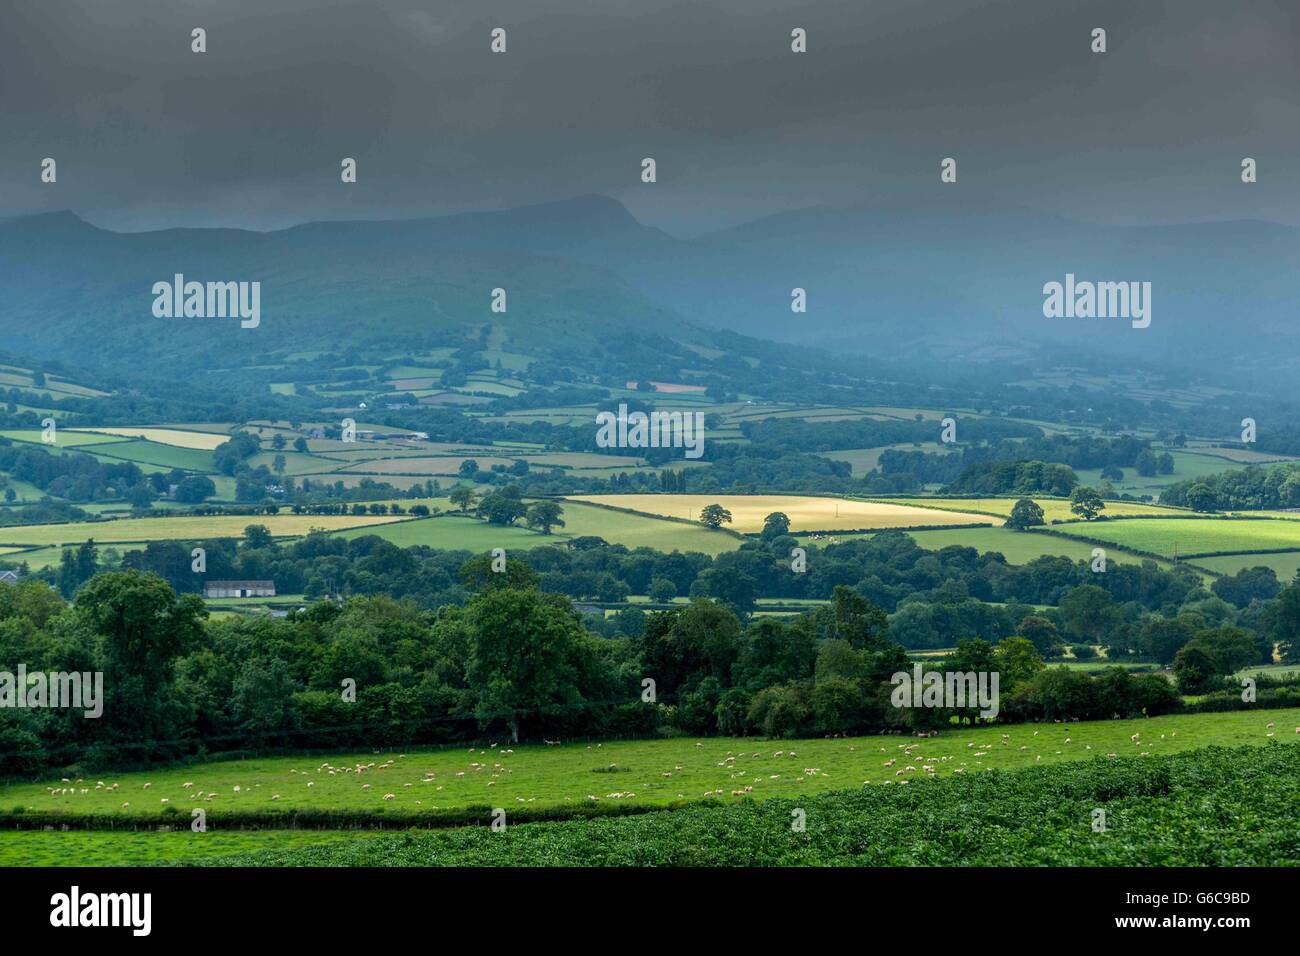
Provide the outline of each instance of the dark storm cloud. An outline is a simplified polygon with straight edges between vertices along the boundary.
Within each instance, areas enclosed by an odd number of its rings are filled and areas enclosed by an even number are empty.
[[[1122,223],[1258,217],[1300,223],[1298,5],[1282,0],[1188,0],[1080,3],[1076,0],[820,0],[814,4],[768,0],[460,0],[456,2],[51,0],[13,5],[0,38],[0,215],[70,207],[100,224],[129,229],[174,225],[231,225],[265,228],[316,219],[408,216],[517,205],[595,192],[619,197],[643,220],[684,235],[786,208],[865,202],[937,190],[939,159],[957,157],[960,190],[1084,218]],[[1247,154],[1260,161],[1260,184],[1242,187],[1237,166]],[[353,187],[338,183],[339,160],[357,157],[361,180]],[[660,183],[645,187],[637,180],[642,156],[658,159]],[[46,155],[59,161],[58,185],[40,185],[38,163]],[[191,54],[189,35],[195,25],[207,28],[209,53]],[[810,53],[789,53],[790,29],[808,29]],[[1110,52],[1089,53],[1089,30],[1107,28]],[[508,29],[509,53],[489,53],[489,30]]]

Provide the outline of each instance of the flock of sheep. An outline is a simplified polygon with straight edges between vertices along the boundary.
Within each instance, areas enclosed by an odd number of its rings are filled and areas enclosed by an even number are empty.
[[[923,744],[919,741],[896,745],[903,753],[883,761],[883,768],[893,770],[893,776],[880,782],[906,784],[908,773],[935,776],[944,765],[957,760],[952,755],[931,756],[915,753]],[[754,776],[755,771],[742,768],[736,761],[764,759],[762,752],[738,753],[729,752],[716,766],[730,772],[731,780],[751,778],[748,782],[703,791],[703,797],[747,797],[763,779],[762,775]],[[401,754],[381,762],[357,762],[350,766],[337,767],[328,761],[322,762],[312,774],[305,770],[289,769],[290,774],[303,777],[335,777],[352,775],[354,779],[395,768],[407,755]],[[84,779],[62,778],[60,786],[49,786],[44,789],[52,797],[74,797],[98,792],[121,793],[121,783],[98,780],[91,789]],[[499,778],[513,772],[498,760],[490,764],[476,760],[468,764],[468,770],[454,771],[454,778],[463,779],[468,775],[487,774],[486,786],[493,787]],[[979,764],[998,747],[1011,747],[1011,734],[1002,733],[997,744],[968,742],[971,759]],[[212,802],[218,791],[196,789],[193,780],[180,784],[189,802]],[[587,800],[634,799],[637,793],[627,790],[610,791],[602,797],[587,793]],[[417,782],[434,787],[434,793],[445,790],[434,770],[426,770]],[[818,767],[804,767],[796,780],[830,776]],[[777,750],[770,755],[773,760],[797,758],[796,750]],[[256,783],[250,788],[236,783],[229,789],[232,794],[250,793],[263,785]],[[671,778],[685,770],[679,762],[672,769],[659,772],[662,778]],[[515,754],[513,749],[496,750],[497,744],[491,744],[494,755],[502,758]],[[1136,747],[1143,747],[1142,731],[1130,736],[1130,742]],[[381,795],[383,801],[397,800],[397,792],[389,790]],[[967,761],[960,761],[960,765],[952,768],[952,773],[961,774],[967,770]],[[1275,723],[1270,721],[1265,728],[1267,737],[1273,739]],[[470,747],[469,754],[485,757],[489,751]],[[518,803],[533,803],[537,797],[515,796]],[[361,792],[368,793],[373,789],[371,782],[360,783]],[[1161,733],[1159,739],[1177,738],[1177,731]],[[414,790],[416,783],[404,782],[399,790]],[[781,773],[768,773],[767,780],[781,780]],[[315,787],[317,779],[305,779],[306,789]],[[171,804],[171,797],[159,797],[161,805]],[[1152,750],[1142,749],[1137,756],[1148,757]],[[143,782],[142,791],[151,790],[152,782]],[[282,795],[275,791],[269,799],[279,801]],[[1042,730],[1034,729],[1030,741],[1039,736]],[[124,801],[120,807],[125,810],[131,807],[130,801]],[[1027,751],[1029,744],[1021,744],[1017,752]],[[915,736],[924,740],[932,735],[922,733]],[[593,744],[586,749],[601,749],[602,744]],[[1072,737],[1065,737],[1063,745],[1072,744]],[[611,771],[621,769],[612,764],[605,769]],[[423,806],[423,800],[416,798],[414,805]],[[1084,751],[1092,751],[1091,744],[1084,744]],[[1116,758],[1118,753],[1106,753],[1107,758]],[[1043,754],[1035,754],[1035,762],[1041,761]],[[905,761],[903,766],[893,769],[899,760]],[[686,798],[685,792],[677,792],[677,798]],[[1057,749],[1054,754],[1062,756],[1063,750]],[[556,746],[560,741],[546,741]],[[888,753],[882,745],[879,752]]]

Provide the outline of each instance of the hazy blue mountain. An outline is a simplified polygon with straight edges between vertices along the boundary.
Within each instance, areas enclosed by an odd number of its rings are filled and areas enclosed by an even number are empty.
[[[106,364],[190,350],[265,349],[320,342],[330,346],[496,321],[520,342],[559,345],[632,329],[678,336],[700,326],[872,355],[954,361],[1042,343],[1128,357],[1289,380],[1295,349],[1275,347],[1293,339],[1290,279],[1300,264],[1300,231],[1257,220],[1140,227],[1098,226],[982,203],[955,191],[925,202],[894,200],[844,209],[816,208],[785,213],[693,239],[677,239],[637,221],[618,201],[597,195],[503,211],[404,221],[311,223],[271,233],[182,229],[126,234],[102,231],[65,212],[0,223],[0,325],[12,350],[41,357],[75,345]],[[198,280],[262,280],[262,328],[246,331],[225,320],[153,319],[150,286],[179,272]],[[1081,280],[1152,282],[1152,326],[1136,330],[1124,319],[1044,318],[1042,285],[1071,273]],[[490,289],[507,288],[510,310],[504,317],[488,312]],[[808,314],[790,313],[790,290],[797,285],[808,292]]]
[[[474,328],[492,322],[518,343],[554,347],[592,341],[630,329],[652,329],[671,335],[699,335],[695,330],[601,266],[550,252],[537,242],[537,252],[499,242],[453,242],[456,225],[436,222],[320,223],[269,233],[219,229],[182,229],[126,234],[99,229],[68,212],[13,219],[0,224],[0,329],[10,352],[74,360],[84,366],[130,366],[155,359],[216,357],[238,349],[251,364],[260,353],[286,349],[334,349],[386,339],[397,346],[449,329]],[[261,281],[261,321],[256,329],[241,329],[237,318],[155,318],[153,283],[172,280],[177,272],[192,281]],[[491,289],[505,288],[509,307],[504,314],[490,311]]]

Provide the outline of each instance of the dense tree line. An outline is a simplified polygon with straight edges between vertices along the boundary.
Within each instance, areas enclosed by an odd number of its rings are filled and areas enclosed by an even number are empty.
[[[1080,657],[1097,644],[1108,647],[1112,656],[1172,665],[1178,651],[1202,630],[1228,626],[1248,631],[1256,645],[1251,663],[1268,663],[1274,641],[1282,643],[1284,655],[1300,652],[1280,610],[1296,589],[1284,587],[1270,568],[1254,567],[1216,579],[1208,591],[1194,572],[1180,567],[1167,571],[1149,559],[1138,564],[1111,563],[1104,574],[1095,573],[1088,562],[1045,556],[1022,565],[1009,565],[1000,554],[955,546],[928,552],[904,532],[886,532],[823,547],[806,545],[807,571],[796,574],[789,558],[795,543],[776,514],[760,537],[719,556],[627,548],[590,536],[528,550],[510,558],[539,578],[542,589],[580,601],[619,604],[632,595],[647,595],[659,605],[677,598],[712,598],[745,621],[753,615],[759,599],[830,599],[838,586],[848,586],[890,616],[893,639],[909,650],[949,647],[959,639],[1026,637],[1045,658],[1059,657],[1071,646]],[[348,539],[317,532],[291,543],[277,543],[263,526],[251,524],[242,542],[226,539],[205,542],[207,579],[274,579],[281,594],[303,593],[309,598],[388,594],[428,610],[465,603],[469,597],[457,573],[472,554],[424,547],[400,548],[375,535]],[[122,567],[157,573],[179,592],[200,591],[204,577],[192,570],[189,544],[154,542],[121,558]],[[84,547],[66,558],[61,572],[40,572],[68,594],[103,566]],[[611,637],[641,635],[648,615],[628,606],[610,618],[590,621],[591,629]]]
[[[1251,510],[1300,507],[1300,464],[1285,463],[1265,467],[1253,466],[1180,481],[1163,489],[1159,502],[1204,512],[1227,510]]]
[[[29,483],[52,496],[80,501],[93,501],[117,498],[142,502],[145,506],[157,494],[163,475],[148,476],[133,462],[107,463],[86,454],[70,451],[59,454],[52,454],[42,449],[0,437],[0,471],[12,479]]]
[[[199,598],[176,594],[160,577],[137,571],[102,573],[87,581],[70,605],[37,581],[0,586],[0,659],[24,662],[30,671],[101,671],[104,676],[104,718],[87,720],[79,711],[40,708],[0,710],[0,773],[29,775],[54,766],[79,773],[102,767],[150,764],[215,753],[447,742],[489,736],[518,740],[574,736],[711,734],[785,736],[921,729],[946,725],[953,717],[978,722],[977,705],[915,709],[891,700],[892,675],[911,669],[904,650],[890,639],[886,614],[848,588],[838,588],[828,604],[788,622],[769,618],[743,624],[727,607],[707,599],[651,616],[639,637],[605,639],[591,634],[565,597],[540,590],[533,572],[517,563],[500,575],[479,560],[466,563],[457,575],[471,599],[430,613],[384,596],[317,603],[287,619],[210,620]],[[1002,693],[1015,702],[1007,719],[1036,715],[1076,718],[1168,710],[1179,703],[1162,679],[1111,675],[1095,687],[1083,675],[1053,676],[1027,639],[1012,638],[994,647],[983,640],[963,641],[938,670],[999,671]]]

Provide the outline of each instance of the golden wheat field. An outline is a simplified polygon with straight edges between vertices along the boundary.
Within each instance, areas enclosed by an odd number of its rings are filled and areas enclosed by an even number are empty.
[[[606,495],[572,496],[572,500],[626,509],[653,515],[699,520],[701,510],[709,504],[719,503],[732,514],[732,523],[723,526],[741,532],[761,531],[766,516],[774,512],[781,512],[789,516],[791,531],[875,529],[989,523],[1001,526],[1002,519],[995,516],[962,513],[900,504],[846,500],[828,497],[781,495],[754,495],[631,494],[627,495]]]

